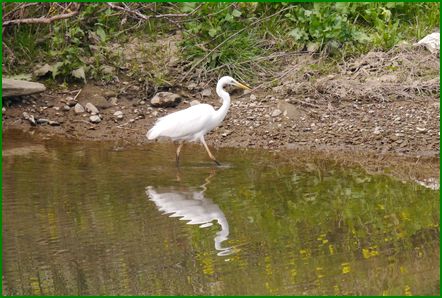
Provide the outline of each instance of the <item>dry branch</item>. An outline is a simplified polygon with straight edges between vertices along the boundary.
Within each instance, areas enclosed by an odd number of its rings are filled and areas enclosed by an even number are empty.
[[[163,14],[151,15],[147,15],[143,14],[137,10],[130,9],[129,7],[122,7],[110,2],[106,2],[111,8],[123,11],[136,16],[141,19],[146,20],[147,20],[151,18],[162,18],[181,17],[187,17],[191,14]]]
[[[78,14],[80,10],[76,10],[69,13],[57,15],[48,18],[46,17],[35,18],[15,19],[6,21],[1,24],[4,26],[15,24],[49,24],[55,21],[72,17]]]

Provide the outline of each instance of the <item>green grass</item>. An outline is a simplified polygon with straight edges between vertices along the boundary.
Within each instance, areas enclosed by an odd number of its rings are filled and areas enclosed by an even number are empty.
[[[87,76],[98,79],[101,75],[96,65],[118,61],[111,53],[106,53],[107,44],[115,41],[122,43],[128,42],[130,36],[138,36],[153,41],[162,35],[173,34],[177,29],[183,32],[183,40],[180,45],[182,54],[182,60],[192,72],[207,77],[216,77],[227,73],[249,81],[259,73],[263,73],[279,67],[277,60],[269,61],[266,57],[278,52],[310,51],[338,61],[348,57],[362,54],[372,50],[388,50],[402,41],[415,42],[439,27],[439,3],[433,2],[400,3],[396,2],[314,3],[219,3],[182,3],[130,4],[147,15],[170,13],[193,13],[188,17],[184,18],[141,21],[113,10],[104,4],[98,3],[84,5],[76,18],[55,22],[50,25],[24,25],[7,27],[3,35],[5,43],[14,54],[15,60],[8,51],[4,51],[3,62],[4,72],[9,73],[21,72],[38,62],[58,63],[59,67],[56,77],[63,79],[72,79],[71,71],[85,65],[85,59],[93,56],[96,62],[87,69]],[[95,39],[95,45],[101,49],[95,52],[90,49],[91,39]],[[6,8],[5,14],[14,7],[11,3]]]

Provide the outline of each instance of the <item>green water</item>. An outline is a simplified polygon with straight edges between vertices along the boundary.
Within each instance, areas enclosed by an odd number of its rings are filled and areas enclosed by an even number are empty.
[[[439,256],[439,192],[413,183],[405,183],[386,176],[370,176],[360,169],[346,168],[327,160],[310,160],[308,156],[292,153],[291,157],[254,150],[214,150],[215,155],[224,166],[215,169],[201,146],[184,146],[181,170],[177,172],[174,162],[174,147],[170,144],[157,144],[134,148],[121,148],[115,144],[77,143],[54,141],[29,141],[21,134],[3,134],[3,273],[3,294],[8,295],[262,295],[336,295],[373,295],[438,294],[440,277]]]

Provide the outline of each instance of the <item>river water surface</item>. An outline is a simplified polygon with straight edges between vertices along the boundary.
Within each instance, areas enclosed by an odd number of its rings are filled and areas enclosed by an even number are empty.
[[[181,169],[177,171],[174,161],[174,148],[172,144],[158,144],[122,149],[114,144],[31,141],[21,134],[7,132],[3,137],[3,199],[2,203],[3,261],[3,294],[14,295],[290,295],[438,295],[440,282],[439,251],[440,219],[439,192],[414,183],[407,183],[383,175],[368,175],[362,169],[344,167],[331,161],[314,159],[295,153],[289,158],[282,153],[275,154],[266,151],[223,149],[213,152],[223,166],[214,167],[201,146],[184,146]]]

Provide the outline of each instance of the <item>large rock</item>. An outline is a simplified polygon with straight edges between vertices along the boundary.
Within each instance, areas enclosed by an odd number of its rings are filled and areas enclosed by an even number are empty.
[[[93,115],[89,117],[90,122],[95,123],[99,123],[101,122],[101,118],[97,115]]]
[[[99,109],[105,109],[111,107],[112,105],[111,103],[107,101],[104,94],[105,94],[107,90],[101,87],[92,85],[90,84],[86,84],[83,88],[77,99],[78,102],[84,106],[88,103],[92,104]]]
[[[181,101],[181,97],[180,95],[169,92],[158,92],[150,101],[152,106],[157,107],[173,107],[177,105]]]
[[[46,86],[40,83],[12,79],[2,78],[2,97],[20,96],[33,94],[42,92],[46,90]]]
[[[91,103],[88,102],[85,106],[85,110],[93,115],[99,114],[99,110]]]
[[[85,112],[85,110],[83,106],[80,104],[78,103],[74,106],[74,110],[76,114],[80,114]]]

